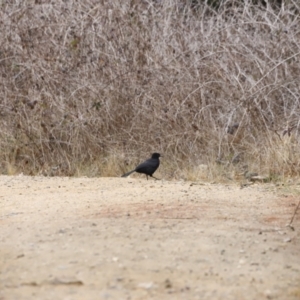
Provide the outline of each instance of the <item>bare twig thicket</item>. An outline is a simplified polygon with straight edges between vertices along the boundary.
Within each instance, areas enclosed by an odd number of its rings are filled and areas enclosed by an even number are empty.
[[[153,152],[163,153],[164,159],[160,171],[163,178],[197,179],[201,177],[234,176],[246,167],[274,178],[299,175],[300,149],[299,141],[300,109],[300,35],[299,6],[296,1],[288,1],[276,10],[270,6],[253,5],[230,1],[226,2],[216,11],[204,4],[192,8],[187,1],[135,1],[123,0],[101,1],[88,0],[26,1],[1,1],[0,20],[0,72],[1,172],[7,174],[22,172],[26,174],[116,176],[145,159]]]

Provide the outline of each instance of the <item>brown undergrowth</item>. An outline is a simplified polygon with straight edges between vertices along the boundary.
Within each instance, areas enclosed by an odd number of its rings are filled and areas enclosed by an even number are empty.
[[[1,173],[12,174],[22,172],[26,174],[107,176],[117,176],[156,151],[164,154],[163,167],[160,171],[164,177],[190,179],[235,178],[247,169],[268,175],[272,180],[283,177],[299,175],[299,103],[300,41],[299,6],[292,1],[278,8],[230,1],[224,2],[216,11],[204,4],[191,7],[187,1],[92,1],[52,1],[10,1],[1,3],[0,20],[0,72],[1,76],[0,111],[1,119],[0,147]]]

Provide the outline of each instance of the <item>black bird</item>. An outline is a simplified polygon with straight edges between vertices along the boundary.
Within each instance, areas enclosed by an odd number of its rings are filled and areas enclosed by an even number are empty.
[[[135,172],[142,173],[146,175],[148,181],[148,176],[152,177],[156,179],[158,179],[152,175],[157,169],[159,166],[160,162],[159,157],[162,156],[158,153],[153,153],[151,157],[151,158],[140,164],[133,170],[129,172],[122,175],[121,177],[126,177]]]

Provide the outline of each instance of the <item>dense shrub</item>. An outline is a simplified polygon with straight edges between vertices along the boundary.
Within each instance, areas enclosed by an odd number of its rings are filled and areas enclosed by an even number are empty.
[[[161,172],[167,177],[198,178],[198,165],[205,164],[209,166],[206,176],[212,177],[218,174],[233,175],[246,165],[274,176],[299,173],[299,141],[298,136],[299,118],[300,28],[298,10],[294,3],[277,8],[250,4],[222,5],[216,13],[209,5],[202,4],[195,10],[189,3],[174,0],[160,1],[96,1],[92,0],[20,1],[2,1],[0,16],[0,87],[1,157],[3,173],[23,172],[30,174],[69,175],[78,174],[99,175],[116,175],[148,156],[153,151],[162,152],[166,158]]]

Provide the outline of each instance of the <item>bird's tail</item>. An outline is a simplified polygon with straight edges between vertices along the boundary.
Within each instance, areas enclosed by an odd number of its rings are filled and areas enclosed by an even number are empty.
[[[131,171],[126,173],[121,176],[122,177],[126,177],[135,172],[135,170],[133,170]]]

